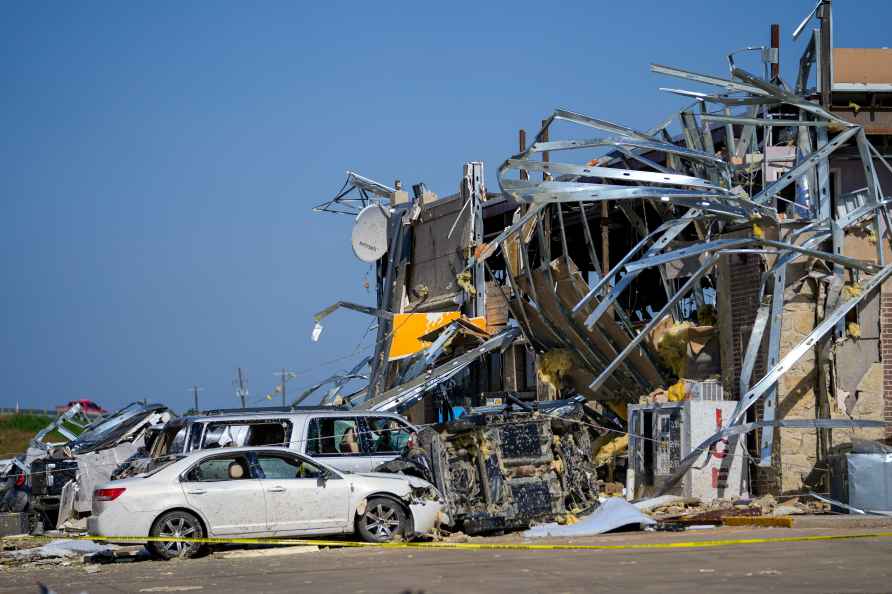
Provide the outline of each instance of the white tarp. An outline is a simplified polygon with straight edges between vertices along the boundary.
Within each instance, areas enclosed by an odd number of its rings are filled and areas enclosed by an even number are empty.
[[[642,525],[651,525],[657,523],[653,519],[645,515],[634,506],[621,498],[615,497],[608,499],[597,508],[592,514],[581,519],[575,524],[562,525],[551,523],[532,527],[523,533],[525,538],[559,537],[595,535],[611,531],[617,528],[634,524]]]
[[[108,545],[100,545],[93,541],[81,540],[56,540],[37,548],[12,551],[12,555],[18,557],[44,558],[59,557],[76,557],[88,554],[96,553],[113,549],[113,547]]]

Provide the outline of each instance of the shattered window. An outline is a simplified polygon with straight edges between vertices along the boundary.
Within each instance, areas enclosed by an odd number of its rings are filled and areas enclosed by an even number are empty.
[[[154,441],[151,446],[150,454],[152,458],[158,458],[172,454],[182,453],[186,435],[187,427],[174,424],[166,427]]]
[[[168,449],[168,454],[174,454],[181,453],[185,444],[186,432],[186,427],[183,427],[177,432],[173,438],[172,442]]]
[[[272,479],[319,478],[324,475],[322,469],[317,466],[299,458],[270,454],[257,454],[257,462],[262,474],[259,478]]]
[[[403,450],[410,437],[412,432],[411,428],[402,424],[395,419],[387,417],[369,417],[367,420],[370,428],[371,450],[374,453],[392,453],[397,454]]]
[[[347,455],[360,454],[362,450],[360,434],[357,424],[357,419],[353,418],[342,419],[324,417],[312,419],[310,423],[306,452],[312,455]]]
[[[207,459],[203,461],[191,469],[185,476],[185,480],[191,482],[207,482],[237,480],[249,478],[247,459],[243,456],[239,455],[237,456],[224,456]]]
[[[213,423],[209,424],[204,436],[202,449],[207,449],[221,447],[234,447],[272,445],[286,445],[290,434],[291,422],[283,421],[266,421],[251,424],[243,423]]]
[[[291,422],[286,421],[277,421],[258,424],[252,424],[245,445],[252,446],[262,446],[267,445],[286,446],[290,437]]]
[[[247,435],[248,425],[235,425],[219,423],[215,423],[209,425],[205,433],[202,449],[208,449],[222,447],[239,447],[243,446]]]

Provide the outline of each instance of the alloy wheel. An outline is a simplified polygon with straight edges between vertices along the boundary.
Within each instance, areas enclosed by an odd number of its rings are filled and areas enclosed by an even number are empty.
[[[183,517],[174,517],[166,519],[162,524],[158,535],[160,537],[187,538],[194,537],[198,527],[190,519]],[[159,543],[164,550],[171,556],[181,556],[185,550],[191,547],[193,543],[188,543],[180,541],[164,541]]]
[[[401,524],[400,517],[396,509],[391,506],[378,503],[374,508],[367,509],[364,520],[367,530],[375,537],[382,540],[390,540],[394,534],[398,532]]]

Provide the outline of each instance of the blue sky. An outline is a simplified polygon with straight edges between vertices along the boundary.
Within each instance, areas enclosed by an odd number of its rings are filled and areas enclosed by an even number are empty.
[[[728,50],[767,43],[769,22],[780,22],[785,74],[797,63],[802,43],[792,44],[791,31],[814,5],[813,0],[725,2],[649,2],[376,3],[302,2],[3,3],[0,21],[0,189],[0,251],[2,326],[0,337],[1,406],[45,407],[86,396],[112,408],[142,397],[164,402],[181,411],[190,404],[189,385],[202,384],[201,406],[235,406],[232,379],[237,365],[247,368],[252,399],[264,396],[277,382],[273,372],[285,366],[298,372],[289,393],[349,365],[368,320],[358,313],[340,312],[330,318],[320,342],[310,342],[311,315],[339,298],[372,304],[374,296],[362,287],[368,268],[353,257],[349,244],[350,219],[311,213],[311,207],[335,194],[348,168],[388,184],[398,177],[407,187],[421,180],[443,196],[456,190],[463,161],[484,160],[491,190],[496,188],[495,167],[515,149],[517,128],[534,133],[538,122],[558,105],[646,130],[683,102],[656,89],[685,84],[648,73],[650,61],[724,75]],[[853,47],[891,46],[888,32],[892,3],[880,0],[835,2],[835,45]]]

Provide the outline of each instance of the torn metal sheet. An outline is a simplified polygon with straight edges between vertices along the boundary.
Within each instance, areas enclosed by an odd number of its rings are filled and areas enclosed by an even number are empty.
[[[656,524],[656,520],[644,514],[634,505],[617,496],[607,499],[591,514],[572,524],[549,523],[534,526],[523,533],[525,538],[563,537],[588,536],[602,534],[625,526],[636,525],[641,527]]]
[[[365,410],[383,411],[400,411],[404,410],[419,400],[428,391],[462,371],[480,357],[492,351],[504,348],[511,344],[521,333],[518,327],[509,327],[495,335],[480,346],[456,358],[405,384],[391,389],[382,393],[377,396],[355,404],[357,408]]]
[[[396,190],[385,185],[347,170],[347,178],[344,184],[335,197],[314,207],[314,212],[327,212],[355,216],[369,205],[380,203],[381,199],[388,199]]]

